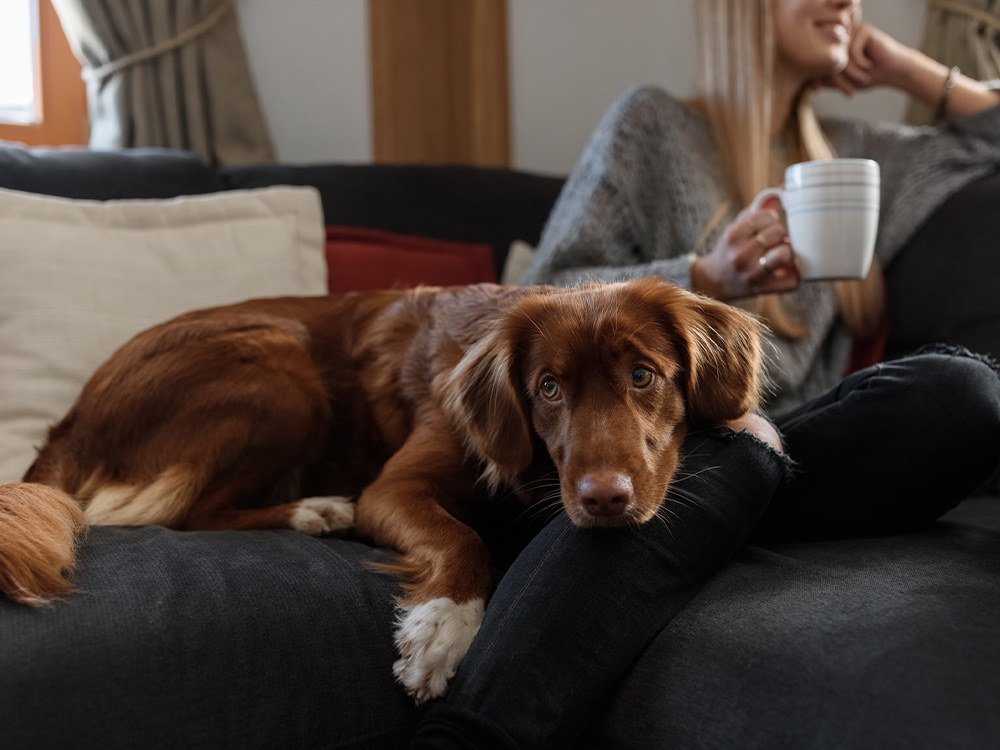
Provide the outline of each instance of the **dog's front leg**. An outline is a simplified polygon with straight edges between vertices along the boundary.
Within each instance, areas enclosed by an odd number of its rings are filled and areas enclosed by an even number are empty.
[[[466,462],[463,446],[441,425],[425,424],[416,428],[402,448],[388,461],[378,479],[361,494],[357,504],[356,532],[376,545],[392,548],[401,554],[398,564],[386,568],[403,576],[404,595],[400,597],[395,641],[400,657],[393,668],[397,678],[418,704],[442,695],[479,629],[491,583],[490,558],[484,543],[474,531],[454,517],[442,504],[466,499],[473,491],[477,474]]]

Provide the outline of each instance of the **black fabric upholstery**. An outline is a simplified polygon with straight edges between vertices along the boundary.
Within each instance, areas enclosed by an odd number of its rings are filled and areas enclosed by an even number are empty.
[[[419,711],[392,678],[394,581],[367,568],[368,563],[389,561],[389,554],[349,541],[314,539],[295,532],[172,532],[159,527],[130,528],[94,527],[82,546],[77,583],[82,593],[43,609],[31,609],[0,598],[0,745],[11,750],[142,748],[386,748],[405,747]]]
[[[132,198],[163,198],[212,192],[222,189],[223,183],[216,172],[190,153],[163,149],[139,149],[127,151],[96,151],[80,148],[31,149],[0,143],[0,187],[10,189],[70,198],[102,200]]]
[[[891,538],[744,549],[654,641],[628,677],[608,713],[598,721],[590,748],[646,750],[649,737],[657,737],[657,747],[708,750],[716,748],[822,750],[847,748],[993,750],[1000,736],[1000,660],[999,533],[956,523],[939,522],[933,530]]]
[[[890,336],[887,355],[893,357],[905,355],[926,343],[951,343],[1000,359],[1000,183],[1000,172],[965,188],[946,202],[916,233],[905,249],[886,271]]]
[[[534,246],[563,183],[562,179],[509,170],[452,166],[376,165],[260,165],[223,168],[220,173],[227,189],[252,188],[275,184],[313,185],[321,191],[326,224],[366,227],[455,241],[485,243],[493,247],[498,275],[502,268],[511,242],[518,238]]]

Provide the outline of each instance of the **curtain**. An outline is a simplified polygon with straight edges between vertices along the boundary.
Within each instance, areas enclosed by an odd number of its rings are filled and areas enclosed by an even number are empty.
[[[90,147],[104,149],[156,146],[189,150],[211,164],[244,164],[275,161],[273,150],[252,80],[232,0],[52,0],[70,44],[84,66],[91,130]]]
[[[981,80],[1000,79],[1000,0],[928,0],[927,14],[922,49],[929,56],[949,66],[958,66],[965,75]],[[933,109],[912,99],[907,112],[907,122],[914,124],[926,124],[933,120]]]

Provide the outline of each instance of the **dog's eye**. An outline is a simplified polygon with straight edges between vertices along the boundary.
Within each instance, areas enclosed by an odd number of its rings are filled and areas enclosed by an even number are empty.
[[[541,392],[546,399],[552,400],[558,397],[560,390],[558,382],[552,378],[546,378],[541,385]]]
[[[635,367],[632,372],[632,378],[634,386],[641,388],[649,387],[653,380],[653,373],[649,370],[643,367]]]

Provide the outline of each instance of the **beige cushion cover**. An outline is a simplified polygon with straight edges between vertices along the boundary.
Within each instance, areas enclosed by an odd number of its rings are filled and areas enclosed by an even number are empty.
[[[500,283],[506,285],[516,285],[520,277],[531,261],[535,249],[529,244],[521,240],[514,240],[510,246],[501,276]]]
[[[325,294],[324,226],[319,195],[313,188],[278,187],[163,200],[79,201],[0,190],[0,482],[19,480],[34,458],[48,428],[67,412],[89,375],[123,343],[140,330],[186,311],[258,297]]]

